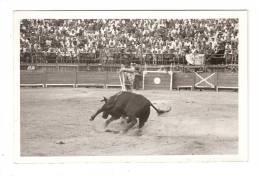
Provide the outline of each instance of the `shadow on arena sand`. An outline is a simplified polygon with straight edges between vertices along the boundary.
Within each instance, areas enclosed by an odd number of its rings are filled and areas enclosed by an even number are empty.
[[[119,91],[115,89],[57,88],[25,88],[21,90],[21,115],[20,119],[21,151],[21,156],[51,156],[118,155],[196,155],[231,154],[237,154],[238,150],[238,94],[234,92],[230,92],[184,91],[136,91],[145,96],[162,109],[171,106],[172,110],[168,113],[158,116],[154,110],[152,110],[149,118],[143,129],[143,136],[136,136],[137,127],[133,128],[126,135],[104,132],[104,120],[100,115],[92,122],[89,121],[90,115],[98,109],[102,104],[100,101],[104,95],[108,97]],[[110,130],[120,130],[125,127],[119,120],[111,123],[109,127]]]

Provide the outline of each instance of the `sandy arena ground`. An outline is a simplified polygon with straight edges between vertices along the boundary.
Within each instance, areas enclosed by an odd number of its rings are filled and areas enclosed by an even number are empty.
[[[93,121],[89,121],[90,116],[103,104],[100,101],[103,96],[110,96],[119,91],[119,89],[55,88],[21,88],[21,116],[20,120],[21,128],[21,156],[56,156],[101,155],[185,155],[237,154],[238,150],[238,92],[232,92],[188,91],[138,91],[136,92],[142,94],[152,101],[159,108],[164,109],[171,105],[172,111],[158,117],[155,111],[151,108],[151,113],[149,118],[143,129],[143,136],[136,136],[137,127],[133,128],[126,134],[117,134],[103,131],[104,120],[100,115]],[[121,130],[126,126],[119,120],[111,123],[108,128],[112,130]]]

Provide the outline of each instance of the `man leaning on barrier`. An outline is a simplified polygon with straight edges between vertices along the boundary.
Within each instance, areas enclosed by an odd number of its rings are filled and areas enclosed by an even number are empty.
[[[139,83],[137,77],[141,74],[138,71],[138,70],[134,63],[131,63],[130,66],[130,68],[128,68],[124,65],[122,63],[119,73],[120,82],[122,86],[122,91],[132,91],[134,87],[137,90],[139,87]]]

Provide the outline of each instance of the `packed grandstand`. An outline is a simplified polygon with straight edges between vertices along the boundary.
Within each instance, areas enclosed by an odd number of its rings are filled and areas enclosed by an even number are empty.
[[[238,19],[23,19],[20,23],[20,55],[21,63],[103,63],[105,62],[118,63],[132,62],[140,64],[148,63],[149,64],[161,64],[165,65],[177,62],[185,63],[185,57],[190,54],[196,55],[203,54],[207,61],[215,54],[222,50],[225,60],[229,57],[237,63],[238,57]]]

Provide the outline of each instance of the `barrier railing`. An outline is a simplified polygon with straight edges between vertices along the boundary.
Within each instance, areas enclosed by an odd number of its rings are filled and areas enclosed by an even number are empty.
[[[175,64],[173,65],[187,64],[185,57],[185,55],[176,54],[172,54],[166,53],[162,54],[142,53],[143,54],[129,53],[122,53],[116,52],[112,53],[108,56],[103,56],[98,53],[80,53],[76,55],[70,54],[56,54],[58,53],[34,52],[30,53],[26,52],[27,53],[20,53],[20,63],[54,63],[77,64],[98,64],[102,63],[117,64],[123,64],[132,62],[138,64],[145,65],[143,64],[154,65],[168,65]],[[234,54],[215,54],[213,55],[206,56],[206,60],[211,60],[210,64],[238,64],[238,56]]]
[[[116,72],[120,70],[121,66],[120,64],[112,64],[107,63],[103,64],[21,64],[20,66],[20,70],[26,70],[47,71],[59,71],[63,72],[70,71],[101,71],[112,72]],[[171,71],[169,70],[175,71],[186,72],[184,73],[191,72],[198,72],[196,71],[203,72],[238,72],[238,65],[236,64],[231,64],[225,65],[227,64],[219,65],[202,65],[198,66],[186,65],[182,64],[178,65],[170,64],[172,65],[150,65],[146,64],[144,65],[136,65],[136,67],[138,67],[140,71],[146,70],[151,71],[157,71],[164,70]]]
[[[144,88],[147,89],[178,89],[182,87],[197,88],[205,88],[216,89],[217,91],[222,88],[225,89],[238,89],[238,74],[229,72],[207,72],[209,73],[192,72],[188,73],[172,71],[144,71],[143,78],[137,84],[141,89],[141,82],[145,83],[146,85],[143,84]],[[20,82],[21,86],[39,86],[43,87],[54,86],[70,86],[77,87],[81,86],[90,87],[121,87],[118,72],[100,71],[68,71],[64,72],[58,71],[44,71],[20,71]]]
[[[118,72],[98,71],[80,71],[76,70],[66,71],[61,71],[53,70],[51,71],[48,69],[49,70],[20,71],[20,84],[24,86],[40,85],[44,87],[55,85],[55,86],[60,85],[60,86],[64,85],[72,85],[73,87],[84,86],[90,87],[91,86],[97,87],[98,86],[107,87],[107,85],[112,85],[120,87],[120,83],[118,75]]]

